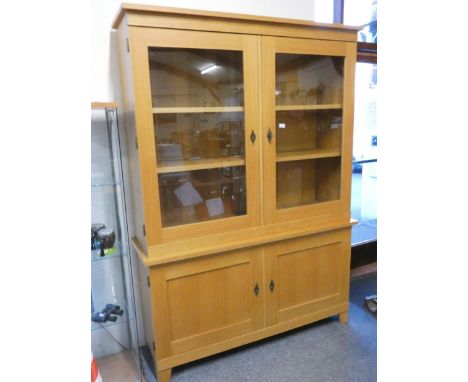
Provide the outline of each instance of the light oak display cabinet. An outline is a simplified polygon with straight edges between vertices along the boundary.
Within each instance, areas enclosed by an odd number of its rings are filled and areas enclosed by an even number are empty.
[[[134,233],[133,243],[141,261],[140,287],[142,291],[146,341],[154,352],[158,381],[168,381],[173,367],[292,329],[337,314],[342,323],[347,322],[349,303],[350,232],[350,199],[354,79],[357,28],[304,21],[127,4],[121,7],[113,26],[117,30],[132,190]]]

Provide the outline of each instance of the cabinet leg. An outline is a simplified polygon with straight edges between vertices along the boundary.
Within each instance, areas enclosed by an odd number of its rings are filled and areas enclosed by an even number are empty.
[[[339,314],[339,320],[341,324],[346,324],[348,321],[349,315],[349,311],[345,311],[347,312],[343,312]]]
[[[168,382],[170,381],[171,373],[172,369],[170,368],[165,370],[159,371],[157,373],[157,382]]]

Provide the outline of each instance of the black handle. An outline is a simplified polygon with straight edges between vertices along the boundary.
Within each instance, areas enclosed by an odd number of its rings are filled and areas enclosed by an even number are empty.
[[[267,137],[269,142],[270,144],[271,142],[273,135],[271,131],[271,129],[268,129]]]
[[[273,280],[271,280],[269,287],[271,291],[272,292],[273,292],[275,285]]]
[[[252,143],[253,145],[256,139],[256,136],[253,130],[252,130],[250,135],[250,139]]]
[[[254,292],[257,297],[259,293],[259,287],[257,282],[254,289]]]

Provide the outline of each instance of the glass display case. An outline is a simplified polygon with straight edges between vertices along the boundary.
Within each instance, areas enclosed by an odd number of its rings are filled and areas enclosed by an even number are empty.
[[[100,373],[104,380],[116,379],[107,374],[115,359],[124,364],[130,381],[142,381],[141,372],[136,308],[133,289],[132,266],[128,236],[119,136],[116,105],[111,103],[92,103],[91,108],[91,217],[91,312],[91,327],[92,351],[96,359]]]

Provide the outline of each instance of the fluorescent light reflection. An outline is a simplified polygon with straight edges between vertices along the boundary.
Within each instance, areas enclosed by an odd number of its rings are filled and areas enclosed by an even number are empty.
[[[214,65],[210,66],[204,69],[200,72],[202,75],[212,71],[218,67],[217,65]]]

